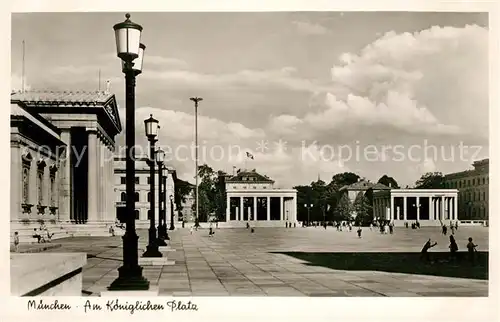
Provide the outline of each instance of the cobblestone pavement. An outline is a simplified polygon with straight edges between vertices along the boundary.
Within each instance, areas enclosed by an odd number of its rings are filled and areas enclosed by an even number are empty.
[[[170,259],[175,260],[175,265],[163,266],[144,266],[143,274],[152,284],[158,286],[161,295],[186,296],[468,296],[488,296],[488,281],[484,280],[360,270],[337,270],[326,267],[309,265],[303,260],[277,252],[297,251],[304,252],[418,252],[429,237],[439,243],[432,251],[447,251],[448,237],[440,235],[439,228],[423,228],[419,230],[397,229],[394,235],[382,235],[365,227],[361,240],[357,237],[355,232],[338,232],[334,229],[312,228],[258,228],[253,234],[247,229],[218,229],[213,237],[208,237],[208,230],[194,231],[192,235],[186,228],[171,232],[171,246],[175,251],[163,253]],[[63,247],[46,252],[87,252],[88,261],[83,274],[83,295],[98,295],[118,276],[117,268],[121,266],[122,252],[122,242],[120,237],[79,237],[57,240]],[[456,234],[457,241],[461,250],[465,248],[466,240],[470,235],[481,250],[488,250],[488,229],[481,227],[460,227]],[[142,249],[147,242],[147,231],[139,231]]]

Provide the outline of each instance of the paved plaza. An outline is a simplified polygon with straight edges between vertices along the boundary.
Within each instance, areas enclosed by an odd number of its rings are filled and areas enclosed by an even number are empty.
[[[488,296],[488,280],[484,278],[456,278],[431,269],[430,273],[401,273],[389,267],[351,267],[347,259],[333,264],[333,268],[326,265],[316,265],[300,257],[315,255],[331,258],[344,254],[349,260],[359,254],[373,255],[390,253],[399,256],[406,254],[414,255],[415,265],[409,264],[409,268],[432,264],[419,263],[418,254],[426,240],[431,238],[439,243],[431,253],[448,252],[448,236],[441,236],[439,227],[427,227],[417,230],[398,228],[393,235],[383,235],[364,227],[362,238],[358,238],[355,232],[340,232],[330,228],[311,228],[259,228],[252,234],[248,229],[217,229],[214,237],[208,237],[208,230],[194,231],[191,235],[188,229],[181,229],[171,232],[171,247],[176,250],[164,253],[176,264],[164,266],[144,266],[144,276],[154,285],[158,286],[161,295],[176,296],[472,296]],[[122,264],[122,242],[120,237],[79,237],[53,241],[63,246],[45,252],[86,252],[89,258],[83,274],[83,295],[97,296],[118,276],[117,268]],[[455,234],[460,250],[464,252],[467,237],[473,237],[479,251],[488,251],[488,229],[483,227],[461,227]],[[465,275],[485,268],[471,265],[465,269]],[[140,244],[146,244],[147,231],[140,230]],[[447,271],[461,269],[453,266]]]

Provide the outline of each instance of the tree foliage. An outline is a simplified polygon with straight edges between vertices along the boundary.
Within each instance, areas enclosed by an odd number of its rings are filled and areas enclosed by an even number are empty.
[[[340,198],[338,202],[338,204],[335,211],[336,215],[336,220],[343,221],[349,220],[351,219],[351,215],[353,208],[353,206],[350,201],[347,193],[343,193]]]
[[[415,184],[415,188],[420,189],[439,189],[444,188],[444,177],[442,173],[440,172],[428,172],[421,176],[421,177]]]

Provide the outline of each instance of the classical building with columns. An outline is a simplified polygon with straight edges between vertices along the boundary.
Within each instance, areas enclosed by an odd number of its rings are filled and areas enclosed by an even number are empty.
[[[489,159],[484,159],[482,160],[476,161],[472,164],[473,168],[465,171],[447,174],[444,181],[445,188],[451,188],[458,189],[459,193],[458,194],[459,211],[458,215],[460,220],[465,221],[488,221],[489,215]]]
[[[442,224],[447,224],[458,220],[458,191],[455,189],[391,189],[382,191],[375,192],[373,196],[373,211],[375,220],[379,219],[392,221],[397,226],[403,226],[405,222],[411,223],[418,221],[423,226],[439,226]]]
[[[107,234],[108,225],[114,222],[113,184],[113,152],[115,148],[115,136],[122,131],[115,96],[107,91],[85,92],[24,91],[11,93],[11,232],[18,231],[22,239],[32,240],[33,228],[38,228],[43,222],[54,234],[54,238],[63,237],[70,235],[92,235]]]
[[[135,169],[135,208],[136,228],[148,228],[150,215],[150,169],[147,155],[136,156]],[[115,193],[113,197],[116,207],[114,210],[116,217],[119,217],[119,213],[125,209],[126,197],[126,165],[125,156],[114,156],[114,177],[113,181],[115,189]],[[161,206],[166,212],[166,219],[168,225],[171,219],[171,211],[170,196],[174,196],[174,178],[176,171],[171,167],[164,165],[163,174],[164,186],[166,186],[166,198]],[[155,222],[158,226],[159,210],[160,201],[158,197],[159,181],[159,173],[158,166],[155,162]],[[177,217],[174,209],[174,222],[177,222]]]
[[[247,222],[254,227],[285,227],[286,223],[297,224],[297,191],[294,189],[282,189],[274,188],[274,181],[269,178],[258,173],[254,170],[242,170],[233,176],[227,177],[225,181],[226,199],[226,223],[222,225],[232,227],[245,226]]]

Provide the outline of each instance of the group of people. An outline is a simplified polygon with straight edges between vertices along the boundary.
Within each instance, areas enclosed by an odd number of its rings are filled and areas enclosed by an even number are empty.
[[[458,230],[458,220],[454,225],[451,221],[450,224],[450,228],[452,235],[455,234],[455,231]],[[446,236],[447,234],[448,227],[447,229],[447,227],[443,222],[441,227],[442,231],[442,234]]]
[[[453,235],[449,235],[449,240],[450,260],[455,261],[458,259],[458,249],[459,251],[458,245]],[[437,242],[432,242],[430,238],[424,245],[421,251],[421,259],[431,263],[431,259],[429,253],[429,249],[437,245]],[[467,245],[468,255],[468,259],[473,265],[475,261],[475,254],[477,250],[478,245],[474,244],[473,239],[469,236]]]
[[[36,229],[38,228],[34,228],[33,238],[37,239],[38,244],[39,243],[42,243],[51,242],[51,238],[53,237],[54,233],[50,233],[49,229],[48,229],[44,223],[43,222],[40,226],[39,230]]]

